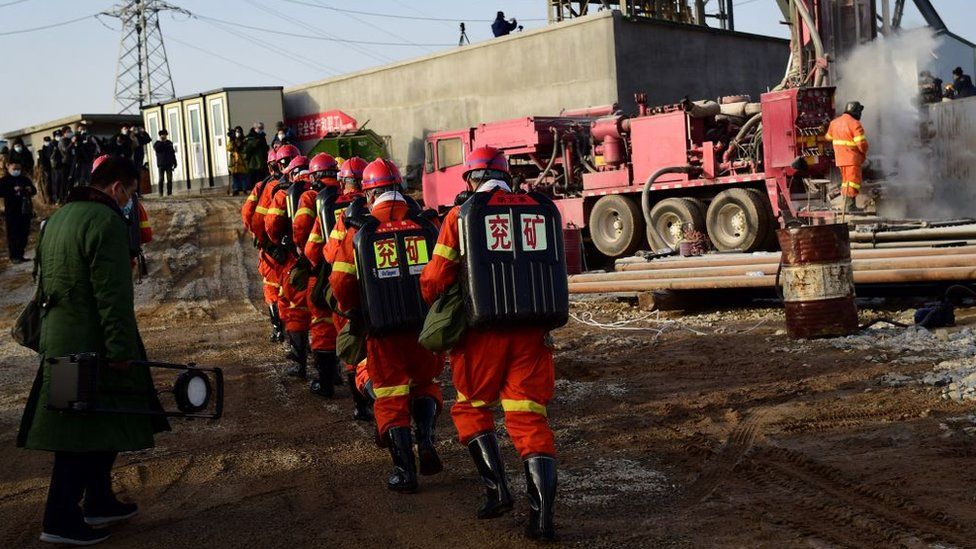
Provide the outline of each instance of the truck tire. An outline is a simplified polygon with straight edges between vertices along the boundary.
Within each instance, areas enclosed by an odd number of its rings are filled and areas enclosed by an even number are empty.
[[[706,229],[704,210],[697,200],[686,198],[667,198],[657,203],[652,209],[650,213],[651,224],[648,228],[648,238],[654,250],[659,250],[666,248],[677,249],[680,242],[682,224],[691,223],[697,230],[702,231]]]
[[[595,204],[589,215],[588,226],[591,239],[598,251],[611,258],[617,258],[631,255],[644,246],[645,236],[645,221],[639,205],[634,201],[622,195],[607,195],[600,198]]]
[[[765,191],[757,189],[746,189],[756,194],[767,210],[770,214],[769,219],[770,217],[768,232],[765,240],[757,251],[768,251],[773,252],[779,250],[779,245],[777,237],[777,230],[780,228],[778,220],[772,215],[772,209],[769,203],[769,198]]]
[[[722,191],[711,201],[706,216],[706,224],[709,237],[716,249],[722,252],[736,251],[749,252],[757,251],[765,244],[771,224],[771,216],[767,205],[761,194],[740,188],[733,188]]]

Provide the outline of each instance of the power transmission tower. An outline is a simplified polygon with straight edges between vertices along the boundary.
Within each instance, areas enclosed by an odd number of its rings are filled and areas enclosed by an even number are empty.
[[[190,15],[187,10],[160,0],[129,0],[101,14],[117,18],[122,22],[122,29],[115,85],[115,105],[119,113],[137,112],[140,106],[176,97],[159,21],[159,11],[170,11]]]

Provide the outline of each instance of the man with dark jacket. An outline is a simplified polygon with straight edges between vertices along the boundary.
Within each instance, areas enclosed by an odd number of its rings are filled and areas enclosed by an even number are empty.
[[[515,30],[518,26],[517,21],[513,18],[509,21],[506,20],[503,12],[498,10],[496,18],[492,24],[492,31],[495,37],[499,37],[509,35],[511,31]]]
[[[65,127],[54,133],[56,147],[52,154],[52,170],[54,174],[57,198],[58,203],[63,203],[72,185],[71,176],[71,168],[73,164],[71,141],[73,134],[69,127]]]
[[[133,133],[134,144],[133,153],[133,161],[137,169],[142,169],[145,162],[145,146],[152,142],[151,138],[143,127],[137,127]]]
[[[244,140],[243,151],[248,172],[248,183],[250,189],[266,176],[266,165],[269,148],[263,129],[263,124],[255,123]]]
[[[131,162],[134,162],[134,146],[132,138],[129,132],[130,131],[128,126],[122,126],[119,133],[112,138],[111,147],[112,147],[111,154],[125,158]]]
[[[130,162],[114,156],[103,161],[91,176],[91,186],[72,189],[66,204],[49,218],[37,248],[40,290],[51,302],[41,320],[39,350],[42,361],[24,411],[17,440],[18,447],[54,452],[54,461],[43,521],[41,541],[77,545],[91,545],[109,538],[105,529],[95,530],[92,525],[105,526],[137,515],[137,505],[118,501],[112,487],[111,472],[118,452],[143,450],[154,446],[153,434],[170,428],[162,416],[60,412],[47,409],[51,367],[44,359],[88,352],[97,353],[107,365],[99,370],[101,385],[113,388],[117,395],[99,395],[102,406],[156,411],[160,409],[148,367],[132,363],[146,358],[135,316],[127,228],[121,209],[136,191],[138,174]]]
[[[18,137],[13,140],[9,155],[8,162],[12,163],[17,162],[26,176],[33,173],[35,163],[31,152],[26,147],[22,139]]]
[[[6,228],[9,258],[13,263],[23,263],[26,259],[24,254],[28,240],[30,225],[33,215],[32,197],[38,192],[30,179],[22,173],[22,167],[16,160],[10,160],[7,165],[7,174],[0,179],[0,197],[4,199]]]
[[[173,178],[173,172],[177,166],[177,162],[175,150],[173,143],[168,140],[168,131],[163,129],[158,132],[159,139],[153,145],[158,171],[157,181],[159,186],[159,196],[162,197],[164,188],[164,177],[166,180],[166,195],[172,195]],[[189,191],[189,180],[187,183]]]
[[[955,93],[954,98],[959,99],[976,95],[976,87],[974,85],[970,76],[965,74],[964,73],[961,67],[956,67],[953,71],[953,89]]]
[[[52,141],[51,136],[45,136],[42,147],[38,152],[38,165],[40,166],[44,181],[48,203],[52,204],[57,202],[57,198],[55,194],[52,167],[52,152],[56,149],[56,145]]]
[[[71,168],[71,178],[74,185],[80,186],[89,184],[94,159],[102,153],[101,145],[96,137],[89,132],[86,126],[80,124],[72,137],[71,146],[72,165]]]

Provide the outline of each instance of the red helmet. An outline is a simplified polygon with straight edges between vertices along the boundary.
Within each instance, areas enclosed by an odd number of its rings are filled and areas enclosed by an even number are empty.
[[[275,150],[271,149],[269,149],[267,156],[267,164],[272,164],[276,162],[277,160],[277,154]]]
[[[279,162],[293,158],[301,155],[300,150],[296,146],[289,144],[277,148],[275,161]]]
[[[466,178],[469,173],[476,170],[492,170],[504,173],[506,175],[510,174],[509,164],[503,152],[493,147],[481,147],[473,150],[468,154],[465,163],[465,170],[462,177]]]
[[[358,180],[362,180],[364,171],[368,164],[365,160],[359,157],[352,157],[343,162],[339,170],[338,177],[342,179],[350,178]]]
[[[309,171],[313,173],[327,171],[338,172],[338,165],[335,159],[327,153],[322,152],[315,155],[311,160],[309,164]]]
[[[108,159],[109,159],[111,155],[105,154],[99,156],[93,161],[91,173],[94,173],[97,168]]]
[[[362,190],[366,190],[389,186],[397,185],[398,186],[402,184],[402,178],[396,165],[391,161],[382,158],[378,158],[367,165],[363,172],[362,186]]]
[[[290,174],[294,170],[298,168],[306,168],[309,162],[307,157],[302,155],[296,155],[290,162],[281,172],[285,174]]]

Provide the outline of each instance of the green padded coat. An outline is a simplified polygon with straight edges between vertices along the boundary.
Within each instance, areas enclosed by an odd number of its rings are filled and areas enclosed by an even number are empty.
[[[45,225],[38,253],[42,295],[51,299],[51,305],[42,315],[40,342],[41,364],[23,415],[17,442],[21,448],[58,451],[133,451],[152,447],[154,433],[169,429],[167,421],[159,416],[102,414],[52,411],[46,408],[51,366],[43,362],[46,357],[59,357],[82,352],[98,352],[110,361],[145,360],[145,353],[136,322],[126,220],[114,200],[106,194],[91,187],[80,187],[72,190],[65,205],[51,216]],[[143,394],[100,397],[99,406],[144,410],[160,408],[148,367],[131,366],[126,372],[101,367],[100,392],[124,391]]]

